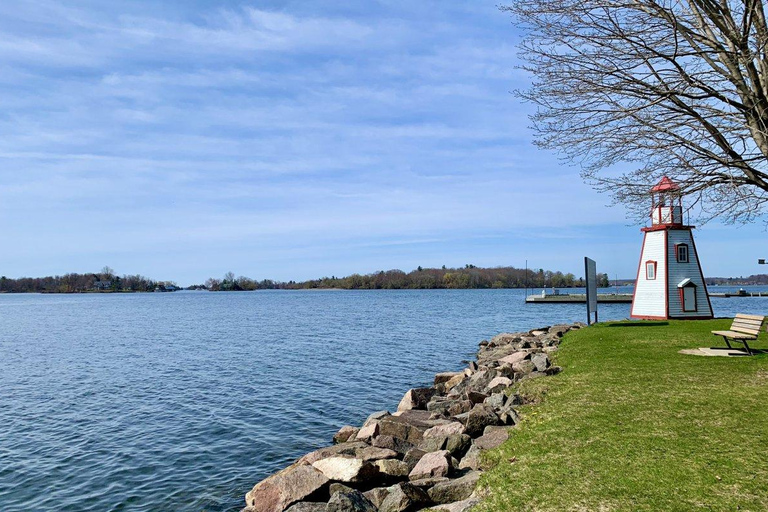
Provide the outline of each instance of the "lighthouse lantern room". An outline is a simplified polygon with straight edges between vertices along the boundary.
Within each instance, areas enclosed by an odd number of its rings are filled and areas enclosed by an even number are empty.
[[[630,317],[642,319],[706,319],[714,317],[692,234],[693,226],[685,225],[683,221],[682,195],[679,186],[665,176],[651,191],[651,226],[642,229],[644,236]]]

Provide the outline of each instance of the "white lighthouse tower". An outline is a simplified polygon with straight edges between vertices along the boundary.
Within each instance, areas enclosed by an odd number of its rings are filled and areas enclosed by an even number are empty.
[[[684,225],[681,192],[679,186],[665,176],[651,191],[652,203],[650,227],[643,228],[644,237],[631,311],[631,317],[641,319],[713,319],[713,313],[692,233],[693,226]]]

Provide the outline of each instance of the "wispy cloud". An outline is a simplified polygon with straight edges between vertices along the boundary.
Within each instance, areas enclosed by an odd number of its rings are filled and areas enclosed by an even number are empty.
[[[571,252],[552,247],[579,247],[605,230],[624,224],[622,211],[604,209],[605,200],[582,185],[576,172],[531,146],[526,116],[530,108],[517,102],[508,92],[525,84],[526,77],[515,69],[515,33],[493,2],[392,1],[363,3],[221,2],[218,7],[199,2],[64,2],[60,0],[21,0],[8,6],[0,22],[0,229],[11,242],[0,254],[0,274],[19,275],[94,269],[107,263],[122,270],[193,283],[225,268],[248,274],[288,279],[414,264],[484,262],[510,265],[530,256],[566,269],[579,270]],[[633,242],[636,234],[623,227],[618,237]],[[626,268],[637,265],[631,253]]]

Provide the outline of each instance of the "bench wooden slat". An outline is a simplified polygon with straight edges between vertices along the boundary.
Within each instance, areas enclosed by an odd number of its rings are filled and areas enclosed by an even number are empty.
[[[757,337],[750,334],[743,333],[732,331],[712,331],[712,334],[720,336],[724,336],[735,339],[745,339],[749,340],[752,339],[756,339]]]
[[[757,325],[762,325],[763,322],[759,320],[744,319],[740,318],[735,318],[732,323],[738,324]]]
[[[760,333],[758,329],[745,329],[737,326],[733,326],[728,330],[739,332],[756,336]]]
[[[761,323],[753,322],[744,322],[738,321],[740,322],[733,322],[732,325],[736,325],[745,327],[749,328],[753,328],[759,330],[761,325],[763,325]]]
[[[735,315],[735,319],[741,318],[753,320],[758,320],[762,322],[765,318],[765,316],[756,315],[740,314]]]
[[[761,320],[757,320],[745,319],[737,318],[732,322],[735,324],[755,325],[759,326],[763,323]]]

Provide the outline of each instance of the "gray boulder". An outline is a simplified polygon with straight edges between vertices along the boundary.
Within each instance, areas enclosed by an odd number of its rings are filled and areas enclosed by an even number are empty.
[[[478,446],[473,444],[461,460],[458,466],[460,470],[467,469],[477,470],[481,469],[481,454],[482,450]]]
[[[430,499],[427,493],[423,490],[409,483],[402,483],[390,488],[389,494],[382,503],[379,508],[379,512],[410,512],[418,510],[430,503]]]
[[[500,427],[488,427],[483,435],[474,441],[474,445],[483,450],[491,450],[501,445],[508,440],[509,434],[506,428]]]
[[[415,448],[413,444],[402,439],[388,435],[381,435],[373,439],[372,444],[374,447],[392,450],[400,455],[405,455],[410,449]]]
[[[327,504],[324,502],[321,503],[317,502],[301,502],[295,504],[288,508],[285,512],[326,512],[327,508]]]
[[[379,508],[391,491],[389,487],[378,487],[365,492],[363,494],[375,507]]]
[[[479,404],[474,406],[467,417],[465,433],[474,438],[479,437],[488,425],[499,425],[499,418],[491,408],[484,404]]]
[[[458,502],[431,507],[430,511],[431,510],[435,512],[467,512],[480,503],[480,499],[476,498],[469,498],[469,499]]]
[[[351,439],[354,439],[360,429],[348,425],[343,427],[333,436],[333,440],[334,444],[344,443]]]
[[[471,445],[471,437],[465,434],[455,434],[447,438],[443,448],[451,453],[452,456],[460,459],[467,451]]]
[[[415,409],[420,410],[425,410],[428,402],[437,391],[433,388],[416,388],[408,390],[401,401],[398,406],[398,411],[406,411]]]
[[[330,480],[338,482],[350,483],[361,482],[367,480],[376,476],[377,472],[376,466],[368,462],[355,458],[334,456],[314,462],[312,466],[323,474]]]
[[[327,487],[329,480],[323,473],[311,466],[294,464],[262,481],[246,494],[246,505],[252,508],[252,512],[282,512],[295,503],[309,499],[318,494]]]
[[[442,504],[465,500],[472,495],[479,480],[481,473],[477,471],[472,471],[460,478],[437,484],[427,492],[432,501],[438,504]]]
[[[377,512],[377,508],[359,491],[353,490],[352,491],[336,492],[331,498],[327,505],[327,512]]]
[[[411,469],[407,463],[396,459],[375,460],[374,464],[378,469],[379,477],[385,480],[397,480],[406,479]]]
[[[545,353],[537,353],[531,356],[531,360],[537,371],[542,372],[546,371],[550,364],[549,356]]]
[[[421,458],[409,475],[409,480],[415,480],[432,477],[443,477],[448,476],[453,467],[452,457],[449,451],[445,450],[428,453]]]

